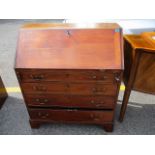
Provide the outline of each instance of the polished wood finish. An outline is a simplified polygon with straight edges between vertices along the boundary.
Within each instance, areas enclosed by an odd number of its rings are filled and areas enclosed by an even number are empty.
[[[2,106],[7,98],[8,96],[7,92],[6,91],[5,87],[1,78],[0,76],[0,108],[1,110]]]
[[[63,107],[68,108],[66,107],[73,108],[77,108],[82,107],[80,108],[95,109],[114,109],[115,103],[115,98],[110,96],[96,95],[79,95],[63,94],[65,95],[59,94],[39,94],[29,94],[24,96],[26,96],[26,101],[28,104],[28,106],[43,107]]]
[[[124,121],[123,120],[127,106],[127,105],[131,91],[132,90],[134,90],[146,93],[155,94],[155,46],[154,38],[153,40],[152,37],[155,36],[155,32],[146,32],[139,35],[125,35],[124,38],[124,58],[125,62],[124,81],[126,87],[123,99],[120,115],[120,121]]]
[[[113,118],[113,114],[115,114],[111,111],[97,111],[93,110],[90,114],[90,111],[85,110],[67,109],[49,109],[51,110],[43,109],[39,109],[35,108],[37,109],[29,109],[29,113],[32,120],[35,119],[36,121],[51,122],[56,122],[58,121],[63,123],[66,122],[74,123],[75,122],[82,123],[97,124],[101,124],[101,125],[105,123],[106,122],[112,122]]]
[[[96,83],[89,82],[85,83],[76,82],[72,83],[60,81],[58,82],[53,81],[55,82],[33,83],[25,83],[21,84],[22,88],[23,88],[23,92],[26,94],[39,93],[43,93],[60,94],[64,94],[68,93],[69,94],[86,95],[105,95],[114,96],[116,92],[117,88],[117,83],[115,84],[105,84],[100,82]]]
[[[150,43],[153,48],[154,50],[155,46],[155,32],[143,32],[141,35],[145,41],[149,43],[149,45]],[[152,49],[152,48],[151,47],[151,49]]]
[[[84,110],[71,110],[59,109],[45,110],[35,109],[30,109],[29,112],[31,119],[30,118],[30,123],[32,128],[39,128],[41,123],[47,123],[51,122],[54,123],[58,122],[65,123],[69,123],[92,124],[101,125],[107,132],[111,132],[113,129],[113,123],[108,123],[113,121],[114,113],[111,111],[95,111],[95,110],[90,113],[90,111]],[[34,120],[36,121],[33,121]]]
[[[48,28],[24,28],[20,30],[19,39],[18,37],[19,42],[17,48],[16,63],[15,67],[18,68],[40,69],[40,68],[44,67],[44,69],[119,69],[123,67],[123,64],[121,59],[122,55],[121,45],[120,41],[121,37],[121,30],[116,24],[116,28],[109,28],[108,29],[103,27],[97,28],[96,27],[92,28],[91,27],[86,29],[82,27],[77,29],[75,27],[69,26],[67,29],[63,28],[53,28],[51,23]]]
[[[24,29],[33,29],[31,28],[36,29],[52,29],[50,28],[55,29],[71,29],[69,28],[76,29],[87,29],[85,30],[90,29],[120,29],[120,26],[118,24],[114,23],[30,23],[32,24],[28,23],[30,24],[26,24],[21,27]]]
[[[119,88],[121,80],[122,71],[124,66],[122,48],[122,32],[120,27],[116,24],[94,24],[95,28],[91,25],[83,26],[78,26],[75,24],[32,24],[21,27],[17,48],[17,50],[15,69],[30,117],[30,124],[32,128],[38,128],[42,123],[55,122],[80,123],[97,124],[103,126],[106,131],[112,131],[113,129],[114,113],[116,105]]]
[[[44,81],[48,82],[55,81],[60,81],[62,80],[67,82],[68,81],[73,81],[74,83],[75,79],[77,81],[98,81],[109,83],[110,83],[113,81],[115,83],[117,77],[119,78],[120,71],[118,70],[103,70],[105,69],[99,70],[84,70],[86,69],[79,70],[75,70],[77,71],[70,69],[51,69],[53,70],[47,69],[37,69],[39,70],[31,69],[20,69],[18,75],[21,81],[24,82],[39,82]]]

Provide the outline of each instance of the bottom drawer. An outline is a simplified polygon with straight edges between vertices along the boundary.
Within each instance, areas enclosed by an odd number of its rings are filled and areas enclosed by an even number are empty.
[[[86,123],[99,124],[103,124],[105,122],[111,122],[113,121],[113,117],[114,113],[113,111],[107,111],[87,110],[76,110],[58,109],[29,109],[30,118],[33,120],[44,121],[58,122],[57,121],[61,122]]]

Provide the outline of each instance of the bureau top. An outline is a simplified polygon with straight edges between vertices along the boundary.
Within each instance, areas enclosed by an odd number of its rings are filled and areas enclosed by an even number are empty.
[[[140,34],[124,35],[125,40],[126,40],[131,44],[133,48],[138,49],[146,49],[155,50],[155,32],[144,32]]]
[[[113,24],[108,23],[88,24],[67,24],[64,23],[60,24],[28,24],[23,26],[20,31],[19,34],[17,49],[16,58],[15,68],[40,69],[123,69],[122,40],[122,31],[118,24],[111,23]]]
[[[27,29],[116,29],[121,27],[118,24],[114,23],[33,23],[31,24],[26,24],[21,27],[24,29],[26,28]]]

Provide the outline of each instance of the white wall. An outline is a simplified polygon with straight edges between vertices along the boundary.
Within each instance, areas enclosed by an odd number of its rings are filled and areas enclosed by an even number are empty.
[[[94,20],[84,20],[68,19],[63,22],[72,23],[92,23],[107,22],[115,22],[119,24],[123,29],[124,34],[128,33],[129,34],[135,33],[136,34],[146,31],[155,31],[155,19],[145,20],[146,19],[142,20],[126,20],[124,19],[120,20],[122,19],[118,20],[106,20],[108,19],[104,20],[106,19]]]

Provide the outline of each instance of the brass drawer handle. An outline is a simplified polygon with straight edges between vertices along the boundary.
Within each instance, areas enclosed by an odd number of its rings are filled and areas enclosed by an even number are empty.
[[[93,75],[92,78],[95,79],[98,77],[95,75]]]
[[[44,79],[44,75],[30,75],[30,77],[34,80],[43,80]]]
[[[46,91],[46,87],[42,86],[35,86],[32,88],[36,91],[46,92],[44,91]]]
[[[107,76],[103,76],[102,75],[101,80],[106,80],[107,78]],[[94,75],[93,74],[92,79],[97,79],[97,77],[98,76]]]
[[[94,119],[94,114],[90,114],[90,118],[93,119]]]
[[[38,99],[37,97],[36,102],[37,102],[42,105],[46,104],[47,102],[48,104],[48,99]]]
[[[98,117],[94,118],[94,121],[99,121],[100,119],[101,118]]]
[[[94,115],[95,114],[90,114],[90,118],[94,120],[95,121],[99,121],[100,118],[99,117]]]
[[[91,103],[94,104],[96,102],[93,100],[91,100]]]
[[[100,104],[96,104],[96,107],[102,107],[104,103],[98,103]]]
[[[107,78],[107,76],[103,76],[103,78],[101,79],[106,80]]]
[[[44,119],[48,117],[50,115],[47,113],[41,114],[43,113],[39,112],[38,115],[39,117]]]
[[[102,102],[96,102],[93,100],[91,100],[91,104],[95,104],[96,107],[100,107],[105,103],[101,101]]]

